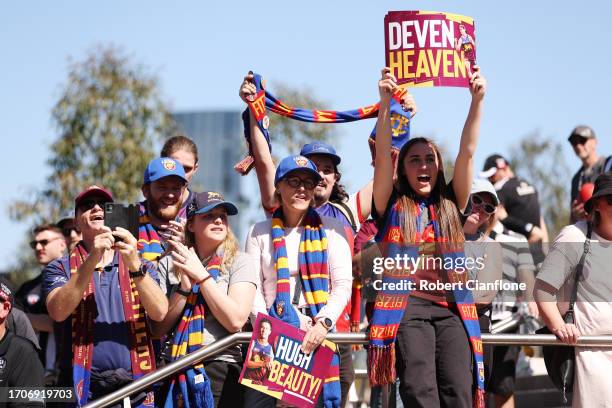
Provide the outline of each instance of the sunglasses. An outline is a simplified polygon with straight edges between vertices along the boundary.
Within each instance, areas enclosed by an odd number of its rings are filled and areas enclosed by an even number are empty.
[[[589,139],[581,136],[574,136],[570,139],[570,143],[572,146],[581,145],[585,144],[588,140]]]
[[[74,226],[70,227],[67,227],[62,229],[62,234],[67,237],[69,237],[73,231],[78,233],[79,232],[77,228]]]
[[[313,190],[316,186],[318,183],[314,181],[315,180],[309,178],[307,179],[302,179],[298,177],[289,177],[285,179],[289,186],[293,188],[298,188],[303,185],[306,190]]]
[[[495,213],[496,209],[494,205],[487,203],[478,195],[474,193],[471,197],[471,201],[474,206],[476,207],[478,206],[482,208],[487,214],[491,215]]]
[[[63,238],[57,237],[56,238],[39,240],[32,240],[29,244],[32,249],[36,249],[37,245],[40,244],[43,248],[47,246],[50,242],[60,239],[64,239]]]
[[[97,205],[101,208],[103,209],[106,203],[110,202],[111,201],[100,199],[88,199],[82,201],[78,204],[78,208],[82,211],[87,211],[92,209]]]

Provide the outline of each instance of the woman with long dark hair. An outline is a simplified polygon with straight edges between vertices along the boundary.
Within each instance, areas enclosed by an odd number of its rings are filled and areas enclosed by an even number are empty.
[[[424,138],[412,138],[402,148],[398,156],[395,181],[391,154],[390,97],[397,89],[396,80],[387,68],[383,69],[379,87],[381,100],[377,128],[373,205],[373,214],[379,229],[377,241],[382,243],[383,254],[388,258],[411,259],[415,261],[412,265],[401,264],[385,270],[370,326],[370,346],[368,352],[370,379],[373,385],[392,383],[397,375],[400,380],[400,394],[406,407],[461,407],[484,406],[482,348],[477,316],[471,293],[461,283],[466,281],[465,258],[462,253],[464,239],[460,214],[467,206],[473,177],[473,157],[477,144],[486,82],[475,66],[470,79],[471,104],[462,134],[452,181],[446,184],[440,148],[432,141]]]

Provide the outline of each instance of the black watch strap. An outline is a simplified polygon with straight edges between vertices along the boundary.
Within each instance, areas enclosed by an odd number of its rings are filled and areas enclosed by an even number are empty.
[[[139,271],[130,271],[129,274],[130,278],[132,278],[132,279],[144,277],[146,275],[147,271],[143,262],[138,270]]]
[[[191,291],[184,290],[179,287],[174,291],[177,293],[182,296],[187,297],[191,294]]]

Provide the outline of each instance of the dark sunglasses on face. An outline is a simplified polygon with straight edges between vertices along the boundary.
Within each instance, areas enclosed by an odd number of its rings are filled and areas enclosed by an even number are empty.
[[[311,190],[315,188],[317,184],[314,180],[309,178],[307,179],[303,179],[293,176],[295,177],[290,177],[286,178],[286,180],[289,186],[293,188],[298,188],[303,185],[306,190]]]
[[[36,249],[37,245],[39,244],[44,248],[51,242],[55,240],[62,239],[64,238],[56,237],[56,238],[39,240],[38,241],[36,240],[31,241],[29,244],[32,249]]]
[[[607,195],[606,194],[605,199],[607,203],[607,205],[612,206],[612,195]]]
[[[486,213],[490,215],[495,213],[496,209],[494,205],[485,202],[479,195],[475,194],[471,196],[471,200],[473,205],[482,207],[485,212]]]
[[[110,201],[106,200],[98,199],[99,200],[93,199],[88,199],[79,203],[78,208],[82,211],[87,211],[94,208],[97,204],[100,208],[104,209],[105,204]]]
[[[570,142],[572,146],[581,145],[585,144],[588,140],[589,139],[581,136],[573,136],[570,140]]]
[[[66,237],[70,237],[73,231],[78,233],[79,232],[77,228],[74,226],[70,227],[67,227],[62,229],[62,234]]]

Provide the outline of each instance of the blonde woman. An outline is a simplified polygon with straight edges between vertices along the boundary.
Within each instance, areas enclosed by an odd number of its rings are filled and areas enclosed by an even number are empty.
[[[164,320],[154,328],[157,335],[168,333],[174,328],[170,341],[170,360],[174,360],[235,332],[240,331],[248,318],[256,291],[256,278],[254,264],[248,255],[238,251],[237,243],[228,222],[228,216],[235,215],[238,211],[235,205],[224,200],[221,194],[214,192],[194,193],[194,199],[187,210],[186,245],[172,241],[171,262],[177,279],[180,283],[170,288],[169,312]],[[238,346],[225,351],[202,364],[196,365],[182,374],[187,385],[186,389],[179,386],[183,379],[177,377],[171,382],[166,401],[166,407],[178,406],[181,399],[190,401],[190,406],[211,406],[214,399],[214,406],[242,406],[242,391],[238,381],[242,360]],[[208,377],[210,381],[210,390],[206,381],[199,381]]]

